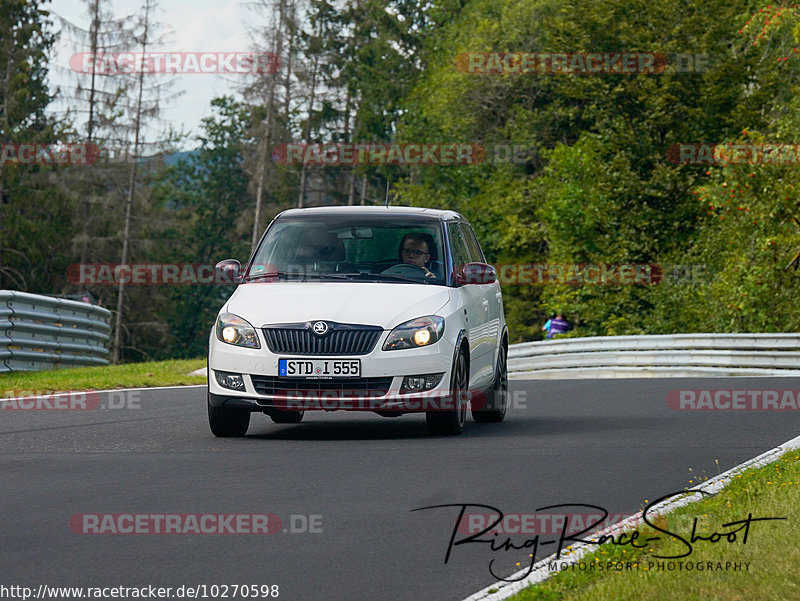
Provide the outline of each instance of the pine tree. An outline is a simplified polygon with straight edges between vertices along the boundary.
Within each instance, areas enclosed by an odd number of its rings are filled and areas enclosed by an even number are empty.
[[[48,11],[44,7],[49,0],[4,0],[0,5],[0,145],[21,142],[29,143],[54,141],[52,127],[44,113],[51,99],[48,89],[47,74],[48,55],[55,40]],[[20,251],[9,246],[9,230],[5,213],[16,201],[15,189],[27,173],[15,165],[0,164],[0,288],[4,277],[16,275],[13,279],[19,285],[21,273],[10,264],[18,260]],[[4,259],[10,253],[16,256],[11,259]]]

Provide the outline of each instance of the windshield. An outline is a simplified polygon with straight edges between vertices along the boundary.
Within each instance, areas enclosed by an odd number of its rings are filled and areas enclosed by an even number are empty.
[[[290,280],[375,281],[398,283],[421,283],[439,285],[445,285],[441,230],[439,221],[427,219],[395,219],[343,216],[287,218],[277,220],[270,228],[250,266],[246,280],[277,278]]]

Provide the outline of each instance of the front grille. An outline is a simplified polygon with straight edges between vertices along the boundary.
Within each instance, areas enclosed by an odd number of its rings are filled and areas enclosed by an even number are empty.
[[[383,331],[381,327],[344,324],[329,323],[329,331],[323,336],[315,335],[310,329],[310,324],[291,324],[264,327],[263,331],[270,352],[298,355],[364,355],[371,352]]]
[[[388,392],[392,382],[393,376],[383,377],[316,379],[294,378],[286,378],[271,376],[250,375],[257,394],[270,396],[300,392],[362,392],[382,396]]]

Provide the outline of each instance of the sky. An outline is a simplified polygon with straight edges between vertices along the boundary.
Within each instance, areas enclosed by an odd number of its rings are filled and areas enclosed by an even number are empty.
[[[180,52],[201,52],[205,51],[222,52],[248,51],[251,42],[244,23],[254,20],[256,14],[246,7],[242,0],[161,0],[156,19],[171,28],[170,43],[153,50]],[[186,92],[161,110],[164,121],[193,134],[200,133],[200,119],[210,114],[209,104],[213,97],[233,93],[235,75],[225,75],[199,73],[176,75],[172,92],[182,90]],[[89,24],[85,3],[80,0],[53,0],[47,6],[48,10],[87,29]],[[69,59],[75,52],[63,38],[54,49],[52,62],[63,68],[50,70],[50,86],[69,85]],[[137,12],[142,0],[111,0],[111,6],[116,18]],[[196,145],[191,141],[184,145],[190,148]],[[54,18],[56,30],[58,25]]]

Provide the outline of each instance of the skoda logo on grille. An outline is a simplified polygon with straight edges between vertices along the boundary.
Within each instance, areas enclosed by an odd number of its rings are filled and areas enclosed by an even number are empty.
[[[325,335],[328,331],[329,327],[327,323],[323,321],[318,321],[313,324],[312,329],[315,334],[319,336]]]

